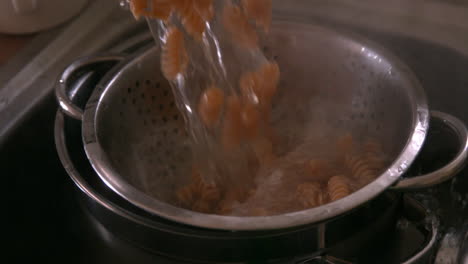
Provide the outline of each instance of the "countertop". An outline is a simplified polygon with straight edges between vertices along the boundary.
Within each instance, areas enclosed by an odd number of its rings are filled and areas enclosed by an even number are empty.
[[[14,35],[0,34],[0,66],[4,65],[5,63],[31,41],[36,35],[34,34],[22,35],[18,35],[20,36]]]

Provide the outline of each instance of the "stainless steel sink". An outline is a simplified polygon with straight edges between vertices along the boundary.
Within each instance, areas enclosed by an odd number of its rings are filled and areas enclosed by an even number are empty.
[[[15,258],[21,263],[33,260],[60,261],[71,263],[95,263],[102,262],[127,263],[132,261],[131,257],[115,250],[106,243],[106,235],[99,237],[85,224],[88,220],[86,214],[80,210],[73,196],[74,186],[67,176],[56,154],[53,128],[57,105],[51,87],[43,87],[42,95],[35,98],[35,104],[26,111],[16,111],[0,114],[4,123],[8,123],[8,133],[0,133],[0,161],[2,174],[8,181],[3,187],[6,191],[8,208],[7,217],[11,223],[9,227],[12,237],[13,250],[22,253]],[[428,95],[431,109],[444,111],[453,115],[468,123],[468,57],[459,52],[441,45],[396,34],[383,33],[360,27],[321,20],[321,22],[358,32],[379,43],[397,55],[411,67],[420,79]],[[437,205],[437,213],[441,215],[442,222],[448,227],[459,227],[468,216],[467,202],[468,198],[468,169],[464,169],[454,180],[427,191],[414,194],[430,205]],[[151,39],[144,25],[130,27],[103,44],[94,51],[130,52],[142,43],[148,43]],[[54,68],[38,83],[46,86],[53,84],[57,76],[49,75],[58,71]],[[174,263],[148,255],[138,260],[140,262]],[[90,78],[95,81],[101,76],[103,72],[94,72]],[[21,96],[25,98],[30,98],[25,89]],[[70,62],[68,57],[60,65]],[[125,41],[126,45],[118,45]],[[427,199],[433,196],[437,199]]]

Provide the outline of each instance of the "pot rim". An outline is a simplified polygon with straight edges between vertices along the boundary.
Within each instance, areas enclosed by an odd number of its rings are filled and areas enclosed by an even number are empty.
[[[345,213],[357,207],[374,198],[398,181],[403,173],[407,170],[418,154],[424,142],[429,125],[429,112],[425,93],[419,81],[411,70],[397,58],[379,46],[352,33],[333,30],[320,26],[310,24],[306,25],[293,22],[277,22],[276,26],[312,27],[312,28],[343,37],[354,44],[371,50],[391,63],[393,70],[402,74],[411,83],[413,88],[410,93],[413,110],[411,133],[403,149],[387,170],[371,183],[343,199],[310,209],[272,216],[241,217],[233,216],[225,216],[200,213],[177,207],[155,199],[132,186],[123,179],[113,167],[105,152],[101,146],[96,132],[95,119],[97,115],[101,100],[113,83],[126,69],[139,62],[140,58],[155,51],[156,47],[150,47],[118,64],[113,70],[109,71],[96,87],[87,103],[83,117],[82,131],[85,151],[91,164],[99,176],[109,188],[131,203],[146,211],[164,218],[180,223],[203,228],[238,231],[279,229],[295,227],[323,221]]]

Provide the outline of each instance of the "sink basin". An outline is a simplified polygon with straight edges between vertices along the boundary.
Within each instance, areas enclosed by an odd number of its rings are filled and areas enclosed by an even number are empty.
[[[127,263],[134,260],[127,254],[113,250],[105,241],[112,235],[97,236],[96,231],[88,227],[89,219],[76,202],[73,195],[75,188],[59,161],[54,144],[54,123],[57,106],[53,92],[51,89],[31,111],[25,112],[18,120],[12,133],[5,134],[5,138],[1,138],[0,152],[3,176],[7,178],[7,183],[4,188],[7,192],[8,201],[8,219],[12,224],[13,248],[21,253],[21,262],[44,260],[48,262],[66,261],[68,263],[96,263],[100,262]],[[456,116],[468,124],[468,107],[466,103],[468,99],[468,57],[446,47],[415,39],[349,27],[348,29],[358,32],[379,43],[391,51],[409,65],[420,79],[428,96],[431,109],[443,111]],[[455,226],[468,216],[468,211],[463,204],[468,192],[468,169],[464,169],[453,181],[442,184],[430,190],[414,193],[419,197],[435,196],[437,200],[424,200],[428,203],[440,203],[438,211],[444,223]],[[138,262],[175,263],[160,259],[155,256],[147,255]],[[96,72],[91,79],[97,80],[103,72]],[[144,40],[150,39],[148,34]]]

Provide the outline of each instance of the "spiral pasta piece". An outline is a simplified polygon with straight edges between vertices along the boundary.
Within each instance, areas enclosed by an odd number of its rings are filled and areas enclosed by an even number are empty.
[[[377,172],[383,169],[386,165],[386,160],[381,144],[377,141],[373,139],[368,139],[363,145],[364,156],[367,160],[369,164],[370,167]]]
[[[277,91],[277,87],[279,82],[280,74],[279,65],[275,62],[268,62],[261,66],[257,71],[244,73],[241,77],[239,83],[241,94],[247,101],[264,106],[269,105],[271,99]]]
[[[275,62],[268,62],[261,67],[259,71],[259,75],[261,76],[262,80],[262,87],[260,91],[257,91],[260,96],[265,100],[269,100],[273,97],[277,90],[277,87],[279,82],[280,72],[278,64]]]
[[[353,177],[357,179],[360,183],[360,185],[364,185],[372,181],[377,175],[377,173],[375,169],[372,165],[372,164],[368,162],[368,160],[364,158],[359,156],[347,155],[345,158],[345,163],[346,167],[350,170]]]
[[[270,165],[276,158],[276,155],[274,154],[272,142],[266,138],[262,137],[261,137],[252,142],[252,147],[257,159],[261,165],[266,166]]]
[[[165,44],[163,48],[161,59],[161,65],[162,71],[165,77],[169,80],[174,80],[177,76],[179,74],[184,72],[187,66],[188,62],[188,56],[186,52],[184,43],[184,39],[183,35],[181,31],[175,27],[171,27],[168,31]]]
[[[334,176],[329,179],[327,187],[328,187],[328,193],[331,201],[335,201],[343,198],[347,196],[351,193],[351,190],[349,185],[345,177],[341,175],[336,175],[338,176]]]
[[[129,3],[130,8],[131,12],[135,18],[135,19],[139,19],[141,16],[145,14],[148,7],[147,0],[130,0]]]
[[[198,40],[200,40],[204,32],[206,27],[205,22],[209,21],[213,18],[214,14],[213,5],[213,0],[173,0],[173,4],[179,15],[186,31],[193,37]]]
[[[145,15],[152,18],[160,19],[166,22],[172,12],[173,8],[172,0],[151,0],[151,8]]]
[[[129,5],[130,5],[130,9],[135,18],[138,19],[142,16],[159,19],[166,21],[169,17],[173,9],[173,5],[171,0],[130,0]]]
[[[304,163],[304,169],[305,173],[304,178],[308,179],[309,180],[320,181],[328,179],[334,172],[334,170],[330,161],[325,159],[312,159]]]
[[[242,5],[248,17],[254,19],[257,25],[263,28],[264,32],[268,32],[269,30],[272,18],[271,12],[272,6],[272,0],[242,0]]]
[[[297,186],[295,196],[296,194],[296,198],[303,208],[310,208],[319,206],[325,203],[325,201],[323,193],[321,189],[320,184],[316,183],[312,183],[306,182],[307,183],[302,183]]]
[[[194,202],[195,198],[192,186],[190,185],[188,185],[178,189],[176,193],[176,196],[179,202],[182,206],[183,207],[187,208],[191,208],[191,207]]]
[[[232,4],[226,4],[223,11],[223,23],[228,32],[231,33],[233,39],[237,41],[245,47],[250,48],[258,48],[258,38],[257,34],[255,30],[248,21],[247,17],[243,13],[240,8]]]
[[[251,139],[256,138],[259,133],[261,118],[261,114],[258,108],[253,104],[249,103],[245,103],[242,109],[241,116],[243,124],[245,128],[246,136]]]
[[[215,211],[218,207],[218,203],[221,198],[221,193],[218,187],[214,184],[208,183],[204,181],[198,171],[194,170],[192,173],[191,182],[187,185],[180,188],[176,191],[176,197],[180,205],[185,208],[191,209],[198,212],[207,213],[211,213]]]
[[[363,144],[363,148],[366,153],[378,154],[377,155],[384,153],[383,152],[382,147],[380,143],[373,139],[369,139]]]

